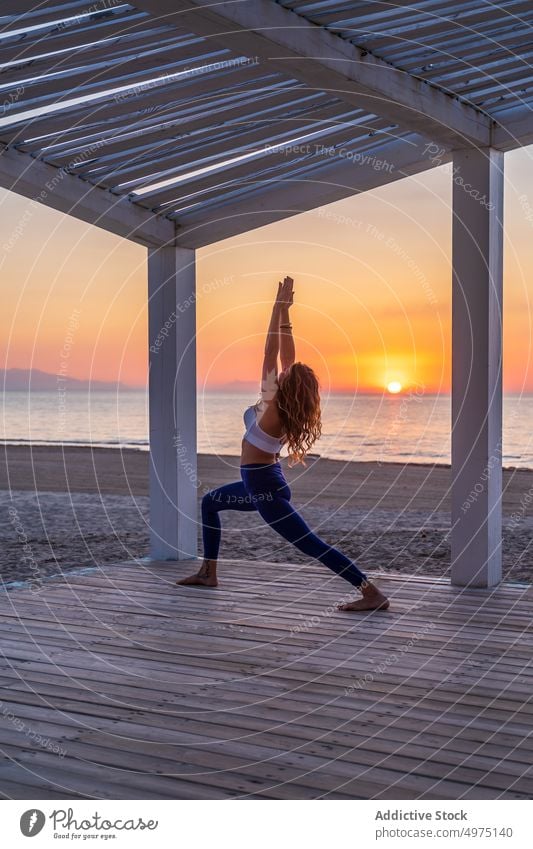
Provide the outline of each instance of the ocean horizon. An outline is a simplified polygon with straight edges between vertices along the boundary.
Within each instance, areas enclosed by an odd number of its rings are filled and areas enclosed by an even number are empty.
[[[330,459],[344,460],[436,464],[449,464],[451,441],[451,397],[446,394],[407,394],[382,396],[359,393],[355,395],[336,393],[323,397],[323,434],[312,452]],[[145,390],[128,389],[117,393],[106,391],[69,391],[65,393],[7,391],[3,393],[3,412],[0,439],[4,444],[86,446],[148,450],[148,415],[147,394]],[[253,392],[216,390],[202,391],[198,397],[198,452],[205,454],[234,455],[239,453],[243,429],[242,412],[256,398]],[[533,395],[511,393],[504,395],[503,420],[503,466],[533,468],[533,449],[531,427],[533,415]]]

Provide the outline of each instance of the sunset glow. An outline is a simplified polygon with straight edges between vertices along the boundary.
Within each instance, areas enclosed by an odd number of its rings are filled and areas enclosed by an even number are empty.
[[[291,314],[299,359],[316,369],[324,392],[398,394],[412,386],[422,386],[426,395],[451,391],[451,182],[449,172],[437,169],[203,248],[197,252],[197,337],[199,390],[258,387],[265,335],[277,282],[287,273],[295,278],[295,302]],[[147,290],[146,249],[3,190],[0,195],[3,214],[0,236],[4,299],[0,318],[4,368],[36,368],[55,374],[61,366],[61,352],[73,313],[79,317],[66,366],[73,377],[147,385]],[[523,191],[533,197],[532,148],[506,154],[506,222],[504,344],[504,390],[533,392],[533,361],[529,355],[531,310],[529,272],[533,259],[531,226],[518,199]]]

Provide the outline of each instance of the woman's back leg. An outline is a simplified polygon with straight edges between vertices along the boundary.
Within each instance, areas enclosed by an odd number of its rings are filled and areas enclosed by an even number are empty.
[[[274,530],[303,553],[320,561],[338,575],[342,577],[354,586],[359,587],[367,580],[365,575],[347,556],[328,544],[314,533],[288,500],[283,498],[275,498],[271,501],[257,504],[257,510]]]

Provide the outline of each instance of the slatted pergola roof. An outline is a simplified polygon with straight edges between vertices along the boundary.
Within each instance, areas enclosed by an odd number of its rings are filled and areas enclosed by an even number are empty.
[[[140,0],[134,5],[113,0],[5,0],[0,6],[0,142],[5,146],[0,170],[1,184],[34,198],[36,183],[54,185],[42,201],[150,245],[177,239],[180,245],[196,247],[440,164],[457,148],[490,146],[505,150],[533,141],[531,57],[533,53],[533,3],[520,0],[502,2],[425,0],[412,3],[248,0],[212,4],[199,0]]]

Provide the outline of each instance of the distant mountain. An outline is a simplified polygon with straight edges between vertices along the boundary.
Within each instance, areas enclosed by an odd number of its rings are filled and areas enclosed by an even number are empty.
[[[60,390],[99,391],[131,391],[138,388],[121,383],[93,380],[80,380],[67,375],[63,377],[59,375],[48,373],[38,369],[24,369],[13,368],[5,370],[0,370],[0,388],[9,391],[56,391]]]
[[[256,380],[252,381],[242,380],[235,380],[222,384],[214,385],[206,387],[210,393],[217,392],[223,393],[238,392],[247,393],[251,392],[257,394],[260,388],[260,381]]]

